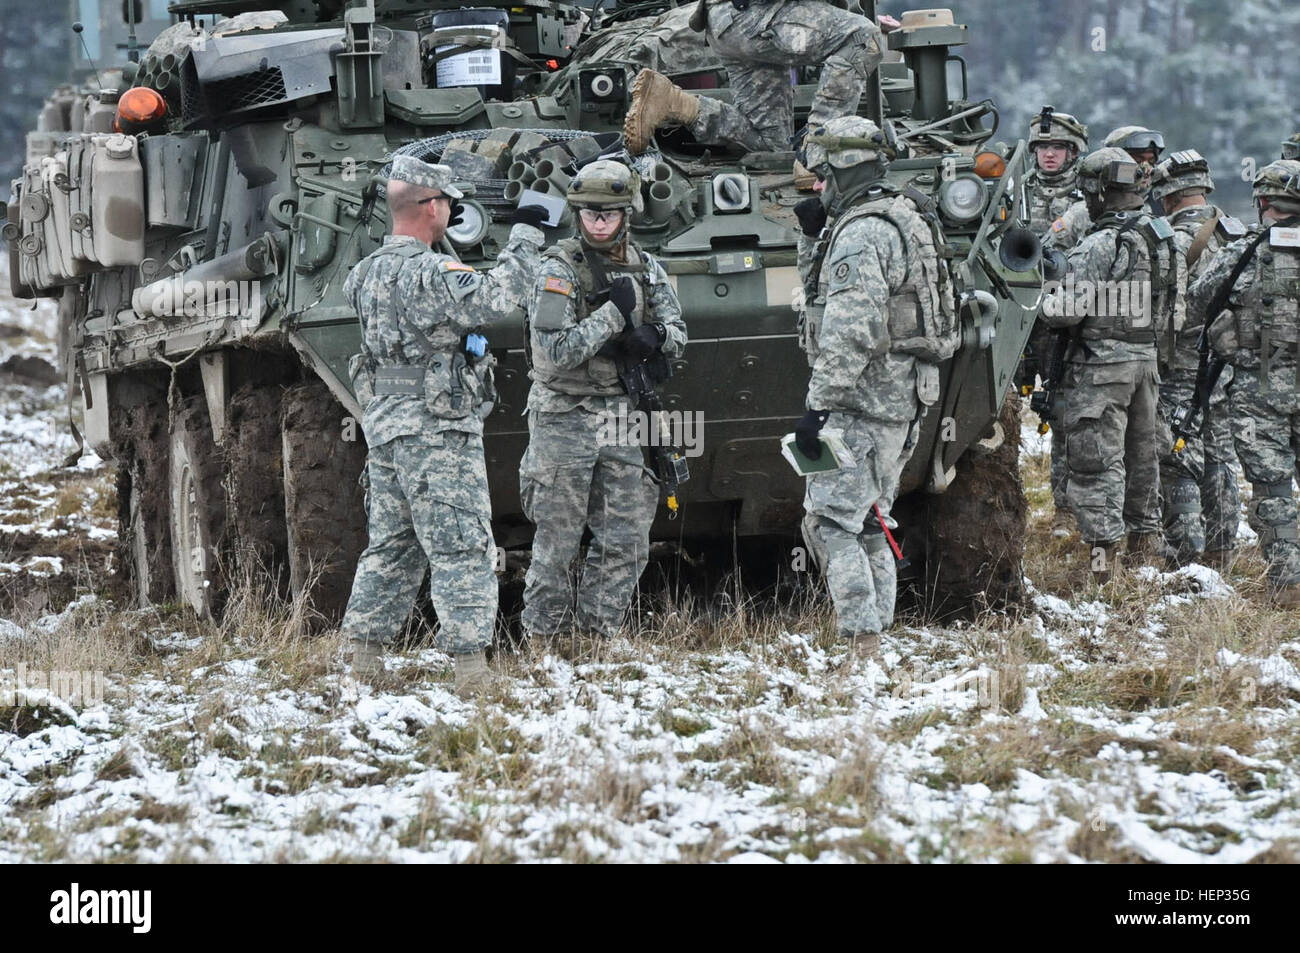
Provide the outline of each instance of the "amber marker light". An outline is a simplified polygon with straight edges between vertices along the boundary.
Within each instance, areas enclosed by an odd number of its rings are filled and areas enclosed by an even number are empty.
[[[1006,169],[1006,162],[1002,157],[993,152],[986,151],[978,153],[975,157],[974,172],[980,177],[986,179],[1000,179]]]
[[[121,132],[132,133],[155,124],[166,116],[166,105],[162,95],[152,88],[144,87],[135,87],[126,91],[119,99],[116,118],[117,127]]]

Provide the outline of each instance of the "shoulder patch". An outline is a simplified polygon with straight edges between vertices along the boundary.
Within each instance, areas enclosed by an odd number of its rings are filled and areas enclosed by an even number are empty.
[[[856,284],[861,253],[861,249],[856,249],[843,255],[828,263],[826,267],[827,283],[827,296],[832,295],[851,288]]]
[[[572,296],[573,287],[573,283],[564,279],[556,277],[547,277],[543,287],[543,291],[552,292],[568,296]]]
[[[459,262],[451,260],[444,262],[444,270],[449,271],[453,271],[476,272],[475,267]]]
[[[1065,230],[1067,226],[1063,217],[1059,217],[1052,222],[1050,227],[1053,232],[1060,232]]]
[[[1295,248],[1300,248],[1300,228],[1286,228],[1275,226],[1270,229],[1269,240],[1270,247]]]

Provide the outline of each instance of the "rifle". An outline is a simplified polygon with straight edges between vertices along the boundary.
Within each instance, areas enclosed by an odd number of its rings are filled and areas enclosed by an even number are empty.
[[[635,361],[623,355],[615,357],[615,365],[619,379],[633,406],[644,415],[658,429],[647,447],[656,474],[667,490],[666,504],[670,512],[670,519],[676,516],[679,508],[677,497],[678,486],[689,480],[689,468],[684,454],[672,443],[670,429],[663,417],[663,405],[655,386],[671,377],[671,368],[666,356],[659,352],[645,361]]]
[[[1174,439],[1173,451],[1178,454],[1186,447],[1186,438],[1195,432],[1208,409],[1211,396],[1227,362],[1213,353],[1210,342],[1209,333],[1211,324],[1225,308],[1235,285],[1253,257],[1258,247],[1271,231],[1271,226],[1262,228],[1259,234],[1253,238],[1226,278],[1216,290],[1205,310],[1203,325],[1197,343],[1199,358],[1197,374],[1191,401],[1177,408],[1171,416],[1171,428]],[[1296,224],[1295,218],[1274,224],[1286,227]]]
[[[620,383],[635,409],[643,413],[656,429],[648,448],[654,472],[667,489],[666,503],[672,519],[678,513],[677,487],[689,479],[689,468],[684,454],[672,443],[670,430],[663,416],[663,405],[655,387],[671,377],[671,367],[666,356],[660,350],[641,362],[629,358],[623,350],[618,339],[610,339],[599,350],[597,355],[613,359]],[[594,309],[608,301],[611,285],[608,270],[598,254],[590,254],[587,259],[597,286],[595,290],[586,296],[588,307]],[[624,336],[634,329],[628,316],[625,320]]]
[[[1042,388],[1032,393],[1030,399],[1030,409],[1040,417],[1039,434],[1045,434],[1050,431],[1050,419],[1053,412],[1057,394],[1065,375],[1066,357],[1071,341],[1071,331],[1067,327],[1052,332],[1051,350],[1043,376]]]

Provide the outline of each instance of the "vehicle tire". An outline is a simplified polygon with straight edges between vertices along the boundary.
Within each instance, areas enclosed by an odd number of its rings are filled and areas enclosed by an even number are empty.
[[[118,436],[111,451],[117,469],[118,515],[119,519],[118,576],[129,591],[131,602],[142,608],[171,601],[175,595],[171,550],[168,466],[169,439],[167,433],[166,400],[141,402],[113,408],[112,431]]]
[[[214,444],[204,398],[198,397],[185,400],[176,415],[170,441],[169,487],[172,558],[177,598],[203,618],[219,617],[226,594],[225,574],[226,562],[224,550],[226,502],[222,478],[221,457]]]
[[[282,460],[281,415],[282,386],[277,385],[246,385],[232,395],[229,402],[225,460],[229,500],[228,515],[233,563],[242,578],[264,584],[268,592],[285,599],[289,594],[289,569]]]
[[[292,386],[284,392],[281,408],[285,514],[290,585],[294,596],[305,596],[317,615],[318,626],[337,625],[347,604],[358,559],[368,540],[363,493],[360,482],[367,454],[359,423],[348,424],[349,414],[320,381]]]
[[[926,505],[925,604],[942,616],[952,614],[971,615],[986,607],[1005,607],[1023,598],[1022,566],[1028,509],[1019,470],[1020,431],[1019,422],[1020,399],[1011,394],[1004,402],[998,423],[1003,433],[1002,442],[989,452],[969,451],[958,461],[956,477],[947,492],[929,497]]]

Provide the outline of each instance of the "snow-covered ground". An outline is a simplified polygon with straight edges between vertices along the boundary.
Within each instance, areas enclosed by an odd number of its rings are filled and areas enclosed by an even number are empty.
[[[1300,841],[1300,638],[1293,617],[1260,606],[1249,563],[1228,579],[1197,565],[1170,574],[1143,568],[1103,595],[1062,586],[1054,573],[1072,557],[1044,542],[1046,515],[1036,506],[1029,603],[1022,613],[942,628],[913,621],[886,635],[884,666],[853,666],[816,612],[700,627],[618,640],[598,662],[506,653],[508,680],[480,703],[464,703],[450,692],[449,660],[430,649],[411,649],[388,660],[403,689],[376,692],[351,680],[337,635],[298,641],[285,627],[232,623],[219,630],[175,610],[125,610],[88,591],[69,604],[0,619],[0,861],[547,860],[784,862],[889,861],[1081,861],[1241,862],[1258,857],[1295,860]],[[61,391],[6,381],[0,423],[4,445],[2,539],[84,538],[112,532],[111,476],[97,460],[72,477],[58,466],[70,443],[44,420],[61,405]],[[53,361],[51,312],[0,314],[22,331],[0,343]],[[0,572],[27,579],[71,570],[29,545],[23,563],[0,554]],[[1045,494],[1042,449],[1028,427],[1025,470],[1031,501]],[[67,675],[84,670],[86,698],[65,702]]]

